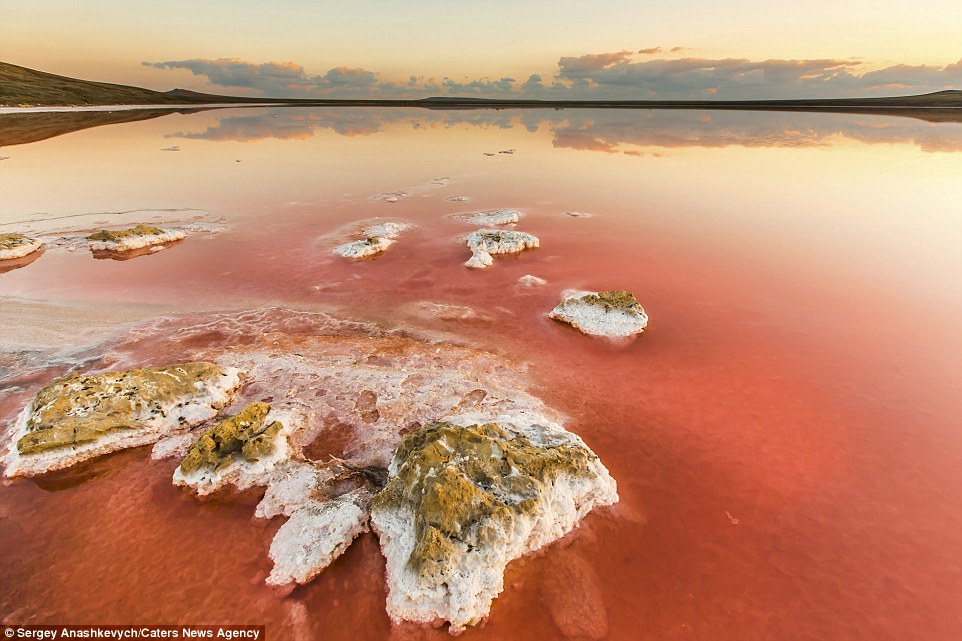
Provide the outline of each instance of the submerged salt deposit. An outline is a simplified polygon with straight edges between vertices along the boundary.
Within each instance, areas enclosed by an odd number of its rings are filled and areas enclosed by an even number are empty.
[[[623,290],[595,292],[574,290],[565,290],[558,305],[548,313],[549,318],[568,323],[586,334],[608,337],[626,337],[642,333],[648,322],[648,317],[643,308],[631,293]]]
[[[467,235],[466,240],[468,248],[473,252],[471,257],[464,265],[476,269],[483,269],[493,264],[493,254],[519,253],[526,249],[539,247],[540,243],[539,239],[533,235],[522,232],[505,230],[483,229]]]

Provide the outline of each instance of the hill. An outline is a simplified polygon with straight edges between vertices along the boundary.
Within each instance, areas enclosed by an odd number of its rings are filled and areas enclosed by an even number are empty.
[[[64,106],[198,104],[209,103],[214,96],[199,94],[186,95],[178,92],[159,92],[132,86],[86,81],[39,71],[6,63],[0,62],[0,106]],[[239,102],[238,98],[217,96],[218,101]]]

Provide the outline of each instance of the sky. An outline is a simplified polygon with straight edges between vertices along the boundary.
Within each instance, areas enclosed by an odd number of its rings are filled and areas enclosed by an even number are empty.
[[[561,99],[734,99],[905,95],[962,87],[962,2],[955,0],[797,0],[791,3],[764,0],[599,1],[491,0],[466,4],[447,0],[260,1],[104,0],[1,0],[0,5],[0,57],[2,61],[69,76],[167,90],[176,87],[234,95],[345,98],[417,98],[435,95]]]

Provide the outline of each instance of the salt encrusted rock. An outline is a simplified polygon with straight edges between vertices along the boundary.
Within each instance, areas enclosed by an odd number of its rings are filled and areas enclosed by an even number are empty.
[[[336,247],[333,252],[339,255],[349,258],[361,258],[378,254],[386,250],[386,249],[395,242],[389,238],[373,236],[361,240],[353,241]]]
[[[173,230],[163,230],[159,228],[146,225],[138,225],[127,230],[113,231],[102,230],[86,237],[91,251],[106,251],[125,252],[152,246],[164,244],[184,239],[186,235],[185,231]]]
[[[213,417],[219,408],[227,404],[240,382],[240,369],[221,367],[211,362],[196,362],[169,366],[98,374],[69,374],[43,388],[21,414],[5,459],[7,476],[28,476],[66,467],[81,461],[122,449],[152,443],[164,435],[196,425]]]
[[[182,462],[173,475],[174,484],[192,487],[200,495],[208,494],[230,484],[241,490],[258,485],[266,484],[266,478],[277,463],[288,459],[290,453],[286,438],[289,431],[279,420],[268,420],[272,407],[266,403],[256,402],[249,405],[236,415],[225,419],[205,432],[188,450]]]
[[[487,229],[483,229],[471,233],[466,238],[467,246],[472,252],[472,256],[465,264],[468,268],[483,269],[493,264],[492,254],[517,253],[529,248],[537,248],[540,243],[539,239],[531,234],[515,231]]]
[[[548,314],[550,318],[568,323],[586,334],[608,337],[625,337],[642,333],[648,323],[648,317],[644,310],[632,294],[624,290],[595,292],[571,290],[567,290],[562,293],[561,302]]]
[[[386,250],[402,232],[410,228],[412,224],[403,222],[385,222],[379,224],[366,227],[362,231],[366,238],[340,245],[333,250],[334,253],[348,258],[360,258],[377,254]]]
[[[22,234],[0,234],[0,261],[22,258],[31,254],[39,250],[44,244],[40,241],[26,236]]]
[[[502,225],[519,222],[519,211],[508,209],[495,209],[459,215],[456,217],[469,223],[480,226],[495,225]]]
[[[280,586],[290,586],[309,582],[347,549],[356,536],[367,531],[369,518],[366,505],[370,495],[363,492],[357,492],[324,502],[311,500],[295,511],[290,518],[277,532],[271,544],[269,554],[275,565],[266,580],[267,585]]]
[[[389,469],[390,481],[372,502],[372,525],[378,534],[387,563],[388,594],[387,609],[392,619],[425,623],[450,622],[453,634],[487,616],[493,599],[502,591],[505,566],[513,559],[537,550],[568,533],[593,507],[612,504],[618,500],[616,484],[595,454],[577,436],[538,416],[480,424],[470,423],[476,416],[468,415],[426,425],[404,436]]]

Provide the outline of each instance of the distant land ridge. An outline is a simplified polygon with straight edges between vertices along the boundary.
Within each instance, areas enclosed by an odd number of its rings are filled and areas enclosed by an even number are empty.
[[[162,92],[131,86],[82,80],[43,72],[0,61],[0,107],[153,105],[266,104],[333,106],[411,106],[447,109],[457,108],[542,107],[751,109],[874,109],[895,108],[918,109],[962,109],[962,90],[946,90],[922,95],[870,98],[712,101],[690,100],[556,100],[498,99],[450,96],[421,99],[306,99],[243,97],[209,94],[183,89]]]

